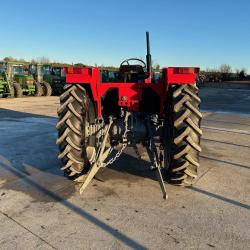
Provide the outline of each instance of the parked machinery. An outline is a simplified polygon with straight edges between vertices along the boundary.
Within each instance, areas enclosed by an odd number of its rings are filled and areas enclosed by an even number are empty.
[[[7,76],[7,63],[5,62],[0,62],[0,98],[3,97],[13,97],[16,93],[16,89],[14,89],[14,87],[8,79]]]
[[[59,147],[59,158],[65,174],[77,182],[83,182],[80,191],[82,193],[100,168],[108,166],[116,160],[127,146],[137,149],[138,144],[142,144],[148,153],[152,168],[156,172],[165,198],[167,197],[165,186],[166,181],[179,185],[191,185],[197,176],[197,170],[199,166],[199,153],[201,152],[200,139],[202,132],[200,126],[202,115],[199,109],[201,100],[198,96],[198,89],[195,82],[200,68],[184,67],[174,67],[162,68],[160,76],[155,77],[151,69],[151,59],[149,43],[149,36],[147,32],[147,50],[146,63],[142,60],[134,58],[128,59],[121,63],[118,74],[112,74],[112,81],[107,80],[108,75],[105,71],[105,77],[102,77],[102,71],[97,67],[69,67],[65,69],[67,83],[64,88],[64,92],[60,97],[61,105],[58,110],[59,119],[57,124],[58,134],[57,143]],[[105,78],[105,82],[100,81]]]
[[[29,65],[29,70],[33,76],[34,80],[41,85],[42,89],[42,95],[45,96],[51,96],[52,92],[52,90],[51,86],[49,82],[45,81],[47,75],[50,75],[51,72],[50,71],[51,68],[49,64],[35,63]]]
[[[19,62],[7,62],[7,77],[16,90],[15,98],[16,97],[21,97],[24,95],[42,96],[42,87],[39,82],[36,82],[33,77],[29,70],[29,63]]]
[[[70,65],[65,64],[61,64],[53,63],[48,65],[47,65],[49,69],[49,74],[45,74],[43,78],[43,80],[49,83],[52,89],[52,93],[55,95],[58,95],[62,93],[63,92],[63,88],[65,84],[66,76],[65,78],[64,67],[68,66]]]

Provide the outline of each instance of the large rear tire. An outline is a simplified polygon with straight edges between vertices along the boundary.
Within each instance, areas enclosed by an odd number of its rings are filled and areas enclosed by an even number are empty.
[[[43,82],[39,83],[41,84],[43,92],[42,95],[45,96],[51,96],[52,94],[52,89],[49,83],[47,82]]]
[[[202,115],[199,109],[201,100],[198,96],[198,86],[189,84],[187,85],[176,85],[170,86],[168,100],[167,99],[166,115],[167,123],[166,121],[167,136],[167,147],[166,151],[168,164],[167,179],[172,183],[178,185],[192,185],[198,174],[199,160],[199,153],[201,152],[200,139],[202,132],[200,126]]]
[[[59,153],[58,157],[61,162],[62,168],[67,176],[75,180],[83,174],[86,174],[90,167],[89,161],[87,159],[85,131],[86,122],[94,120],[96,116],[94,106],[90,100],[85,89],[80,85],[74,85],[64,85],[64,93],[60,97],[60,106],[58,110],[58,114],[59,118],[56,126],[58,131],[58,136],[57,143],[59,147]]]
[[[35,91],[34,95],[38,97],[42,96],[43,90],[41,84],[38,82],[34,82],[35,87]]]
[[[21,98],[23,95],[23,91],[20,85],[21,84],[19,84],[16,82],[14,82],[13,85],[13,91],[14,89],[13,93],[10,93],[14,95],[13,96],[17,98]]]

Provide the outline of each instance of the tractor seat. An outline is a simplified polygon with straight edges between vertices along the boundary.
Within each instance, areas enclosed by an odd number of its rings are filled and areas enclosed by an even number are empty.
[[[140,65],[121,65],[119,69],[119,78],[124,82],[137,82],[143,80],[147,78],[147,76],[145,72],[143,67]]]

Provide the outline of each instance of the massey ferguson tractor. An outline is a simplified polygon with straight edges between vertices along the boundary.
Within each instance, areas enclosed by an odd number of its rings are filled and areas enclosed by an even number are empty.
[[[119,157],[126,147],[133,147],[138,154],[138,144],[144,145],[151,163],[151,168],[157,174],[164,198],[167,198],[165,183],[168,182],[177,185],[191,185],[197,176],[197,170],[199,166],[199,155],[201,151],[200,140],[202,133],[200,126],[202,115],[199,109],[201,100],[198,96],[198,89],[195,82],[200,68],[182,67],[174,67],[162,68],[161,74],[155,77],[152,71],[149,41],[149,33],[146,32],[147,50],[146,63],[142,60],[134,58],[127,59],[120,64],[118,74],[110,74],[113,81],[107,81],[107,72],[105,72],[105,81],[102,81],[102,71],[97,67],[65,67],[66,79],[66,84],[64,88],[64,92],[60,97],[60,106],[58,110],[59,119],[57,124],[59,153],[58,157],[61,161],[62,169],[68,177],[81,184],[80,193],[82,193],[99,170],[113,163]]]

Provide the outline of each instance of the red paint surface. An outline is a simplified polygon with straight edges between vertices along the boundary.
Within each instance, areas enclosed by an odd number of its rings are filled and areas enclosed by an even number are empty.
[[[139,103],[142,98],[142,90],[145,88],[150,88],[157,93],[160,99],[161,106],[160,115],[163,115],[164,104],[166,100],[166,94],[168,90],[168,86],[172,84],[195,84],[197,75],[199,71],[199,68],[189,68],[171,67],[162,69],[162,77],[159,82],[155,83],[151,83],[151,79],[147,78],[143,83],[134,83],[116,82],[104,83],[100,82],[100,70],[96,67],[65,67],[66,79],[66,83],[71,84],[78,84],[89,85],[92,93],[93,98],[96,104],[98,117],[101,117],[101,97],[110,89],[118,89],[118,105],[123,107],[127,107],[131,111],[138,111],[139,107]]]

